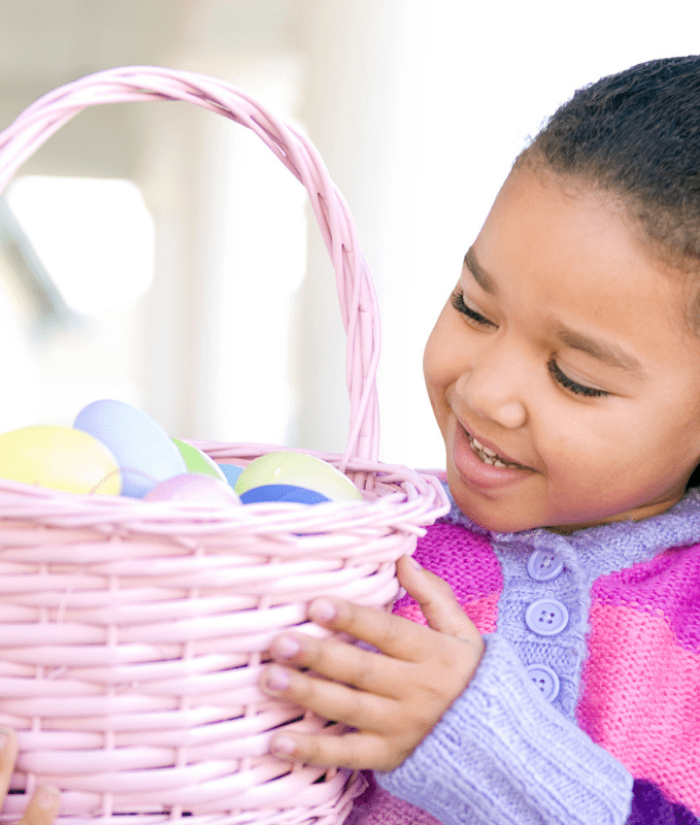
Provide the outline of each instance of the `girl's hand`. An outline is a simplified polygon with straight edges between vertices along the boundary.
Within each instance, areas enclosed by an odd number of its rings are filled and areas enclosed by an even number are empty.
[[[298,704],[324,717],[357,729],[343,735],[282,732],[271,738],[271,753],[280,758],[317,765],[389,771],[405,760],[467,686],[477,668],[485,647],[481,635],[456,601],[448,584],[437,576],[417,566],[410,557],[403,557],[397,564],[398,581],[419,604],[429,626],[424,626],[398,616],[338,599],[317,599],[309,605],[308,618],[333,631],[346,633],[377,648],[381,653],[371,652],[335,639],[319,640],[300,633],[285,632],[272,643],[270,652],[276,663],[264,669],[260,684],[266,694]]]
[[[50,786],[38,786],[29,800],[20,820],[20,825],[51,825],[58,811],[59,803],[59,795],[57,790]],[[4,805],[14,769],[17,753],[17,738],[13,731],[1,727],[0,735],[0,806]]]

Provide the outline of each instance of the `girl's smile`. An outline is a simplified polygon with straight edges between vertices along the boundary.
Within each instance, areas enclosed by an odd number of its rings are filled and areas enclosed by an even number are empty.
[[[684,307],[690,299],[684,276],[654,257],[616,200],[526,166],[517,169],[509,176],[472,248],[467,253],[461,279],[439,318],[426,349],[424,365],[429,395],[447,447],[448,483],[458,506],[478,523],[496,530],[519,530],[540,525],[569,530],[615,520],[639,519],[667,510],[682,498],[691,470],[700,462],[700,341],[691,330]]]
[[[530,472],[529,469],[511,459],[477,439],[456,420],[455,432],[453,440],[453,448],[452,459],[455,467],[461,476],[469,479],[472,484],[485,490],[489,490],[506,487],[520,482],[523,478],[523,473]]]

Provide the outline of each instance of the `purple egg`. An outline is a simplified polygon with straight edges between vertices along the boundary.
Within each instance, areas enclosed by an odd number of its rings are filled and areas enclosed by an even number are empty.
[[[74,428],[88,433],[106,445],[114,456],[121,470],[123,482],[122,495],[137,498],[141,498],[160,482],[173,476],[187,472],[187,465],[176,445],[162,427],[146,413],[125,402],[112,399],[103,399],[91,403],[80,411],[73,424]]]
[[[212,477],[196,474],[180,474],[160,482],[144,496],[143,501],[178,501],[217,505],[222,506],[240,506],[240,499],[227,484]]]

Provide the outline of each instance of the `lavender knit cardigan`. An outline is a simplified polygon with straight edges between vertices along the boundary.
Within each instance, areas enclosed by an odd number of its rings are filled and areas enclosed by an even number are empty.
[[[347,822],[353,825],[502,825],[698,825],[700,814],[700,494],[692,491],[668,513],[639,522],[606,525],[563,536],[540,528],[513,534],[492,533],[476,526],[455,508],[420,540],[415,556],[424,567],[448,580],[463,608],[485,636],[486,653],[471,683],[411,756],[391,773],[375,773]],[[418,606],[406,595],[396,604],[395,613],[424,622]]]

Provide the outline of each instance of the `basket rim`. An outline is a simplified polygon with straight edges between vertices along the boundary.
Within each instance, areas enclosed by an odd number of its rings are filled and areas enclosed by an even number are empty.
[[[239,533],[278,535],[288,532],[298,537],[303,533],[316,534],[338,529],[358,529],[365,525],[388,528],[394,527],[424,533],[422,528],[448,512],[450,505],[442,484],[432,473],[413,470],[405,466],[353,458],[345,468],[348,475],[371,476],[381,492],[365,493],[363,500],[325,502],[311,506],[292,502],[264,502],[245,505],[176,501],[156,502],[122,496],[72,493],[0,478],[0,529],[23,524],[48,527],[96,530],[103,534],[123,533],[176,536],[183,540],[235,530]],[[337,465],[343,460],[340,455],[268,445],[203,441],[188,441],[218,460],[252,459],[272,450],[304,452]]]

